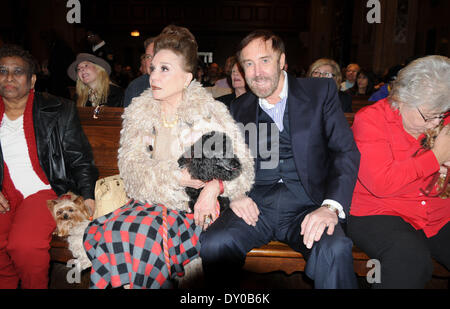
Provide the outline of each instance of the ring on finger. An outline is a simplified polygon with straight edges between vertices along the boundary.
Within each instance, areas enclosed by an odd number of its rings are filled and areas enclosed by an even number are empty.
[[[212,215],[210,214],[208,215],[204,215],[203,221],[204,223],[204,225],[210,225],[212,221]]]

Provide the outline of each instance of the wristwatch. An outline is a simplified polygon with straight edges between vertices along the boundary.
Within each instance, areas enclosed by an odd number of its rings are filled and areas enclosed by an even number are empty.
[[[323,207],[327,208],[332,211],[335,212],[338,217],[339,217],[339,212],[338,208],[332,205],[328,204],[324,204],[320,206]]]

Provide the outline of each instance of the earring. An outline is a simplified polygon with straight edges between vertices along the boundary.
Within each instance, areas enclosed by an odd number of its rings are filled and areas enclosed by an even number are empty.
[[[184,100],[186,96],[187,86],[185,85],[182,91],[182,99]]]

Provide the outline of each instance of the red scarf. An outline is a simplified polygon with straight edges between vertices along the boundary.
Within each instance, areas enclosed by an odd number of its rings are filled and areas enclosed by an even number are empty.
[[[32,112],[33,108],[34,94],[34,90],[32,89],[29,94],[24,113],[23,122],[23,127],[31,163],[32,163],[33,169],[43,183],[47,185],[50,184],[39,162],[36,143]],[[2,193],[9,202],[11,207],[15,207],[23,201],[23,195],[15,187],[10,176],[6,162],[3,162],[4,170],[2,189]],[[5,110],[5,106],[2,98],[0,95],[0,124],[2,121]]]

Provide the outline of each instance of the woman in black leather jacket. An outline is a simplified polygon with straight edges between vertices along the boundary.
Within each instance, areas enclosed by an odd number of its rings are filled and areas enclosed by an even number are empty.
[[[34,93],[34,86],[36,79],[34,63],[30,54],[17,46],[5,45],[0,50],[0,117],[1,121],[0,132],[0,182],[2,190],[0,196],[0,288],[16,288],[20,280],[22,288],[47,288],[48,280],[50,239],[56,225],[47,205],[47,200],[52,200],[69,191],[79,194],[85,198],[85,204],[94,210],[94,190],[98,172],[94,164],[91,147],[81,127],[74,102],[46,94]]]

